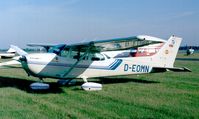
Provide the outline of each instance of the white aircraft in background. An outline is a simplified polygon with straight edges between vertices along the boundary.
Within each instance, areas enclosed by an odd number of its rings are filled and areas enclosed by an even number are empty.
[[[194,53],[194,49],[190,47],[191,48],[187,49],[187,55],[190,55]]]
[[[8,58],[13,58],[16,54],[15,55],[16,51],[13,49],[11,48],[10,47],[6,53],[0,53],[0,57],[1,59]]]
[[[98,83],[88,82],[87,79],[92,78],[124,75],[141,74],[161,72],[164,72],[168,70],[175,71],[191,71],[186,68],[182,68],[174,67],[174,62],[182,39],[178,37],[172,36],[167,41],[154,37],[143,35],[140,36],[114,39],[108,40],[94,41],[83,43],[68,45],[64,44],[52,46],[53,45],[44,45],[32,44],[29,46],[41,46],[47,49],[48,53],[37,53],[29,54],[16,46],[12,45],[11,44],[11,48],[15,49],[20,56],[13,61],[2,63],[0,63],[0,67],[11,67],[13,64],[20,63],[22,67],[26,72],[30,76],[38,77],[39,79],[48,78],[62,79],[66,80],[69,79],[68,83],[73,79],[81,79],[85,82],[82,86],[83,89],[88,90],[102,90],[102,85]],[[130,51],[129,55],[125,57],[115,56],[114,52],[121,53],[124,51],[128,51],[128,49],[136,49],[136,53],[139,55],[132,55]],[[42,89],[49,88],[49,85],[44,83],[35,83],[31,84],[31,89]],[[139,54],[139,49],[143,50],[144,55]]]

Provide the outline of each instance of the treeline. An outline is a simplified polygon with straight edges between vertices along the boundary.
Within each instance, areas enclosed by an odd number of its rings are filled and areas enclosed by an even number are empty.
[[[182,46],[178,49],[181,50],[186,50],[191,48],[195,50],[199,50],[199,46]]]

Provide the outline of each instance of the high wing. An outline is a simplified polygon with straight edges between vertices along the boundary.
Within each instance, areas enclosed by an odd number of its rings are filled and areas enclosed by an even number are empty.
[[[88,49],[89,47],[89,52],[96,52],[113,51],[124,50],[132,48],[135,48],[152,44],[163,43],[167,42],[166,41],[162,39],[155,37],[144,35],[141,35],[137,36],[123,38],[120,38],[104,40],[94,41],[87,42],[74,44],[68,45],[64,44],[56,45],[52,45],[34,44],[28,44],[28,46],[33,46],[33,47],[37,46],[44,47],[47,51],[48,52],[53,52],[57,50],[68,49],[68,51],[71,47],[73,51],[77,51],[86,52]],[[49,50],[52,49],[51,51]]]
[[[78,49],[76,50],[85,51],[90,47],[90,51],[92,52],[96,52],[113,51],[124,50],[132,48],[135,48],[152,44],[163,43],[167,42],[166,41],[162,39],[154,37],[143,35],[139,35],[141,36],[135,36],[131,37],[121,38],[105,40],[94,41],[83,43],[68,45],[67,44],[66,48],[73,48],[73,50]]]

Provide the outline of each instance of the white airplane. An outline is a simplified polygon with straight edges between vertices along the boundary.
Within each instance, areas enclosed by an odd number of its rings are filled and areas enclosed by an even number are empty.
[[[20,56],[13,61],[2,63],[0,63],[0,67],[9,67],[13,64],[20,63],[22,67],[26,72],[30,76],[38,77],[40,79],[46,78],[65,79],[63,80],[69,79],[68,83],[73,79],[82,79],[85,83],[81,86],[85,90],[102,90],[102,85],[98,83],[88,82],[87,79],[92,78],[124,75],[141,74],[160,72],[164,72],[168,70],[175,71],[191,71],[187,68],[174,67],[174,62],[182,39],[175,36],[171,36],[167,41],[157,38],[144,35],[139,36],[124,38],[114,39],[108,40],[94,41],[83,43],[68,45],[65,44],[53,46],[31,44],[31,46],[38,46],[47,47],[47,53],[37,53],[29,54],[16,46],[12,45],[11,44],[11,48],[15,49]],[[140,56],[119,57],[115,58],[110,56],[107,56],[106,52],[115,51],[127,50],[133,48],[137,48],[144,47],[155,44],[160,44],[161,43],[162,45],[157,52],[150,55]],[[30,85],[32,89],[48,89],[50,85],[42,83],[34,83]]]
[[[190,55],[194,53],[194,49],[190,47],[191,48],[187,49],[187,55]]]
[[[0,53],[0,57],[1,59],[6,58],[13,58],[16,54],[15,55],[16,51],[13,49],[11,48],[10,47],[6,53]]]

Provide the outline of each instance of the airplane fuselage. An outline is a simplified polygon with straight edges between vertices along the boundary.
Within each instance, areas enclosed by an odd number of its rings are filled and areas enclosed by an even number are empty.
[[[137,74],[150,73],[152,70],[152,66],[147,63],[134,61],[133,62],[132,57],[130,61],[129,58],[106,58],[103,60],[96,61],[86,60],[77,61],[77,59],[69,58],[65,57],[61,57],[53,53],[40,53],[36,54],[31,54],[26,56],[27,60],[27,65],[25,69],[28,73],[34,76],[41,77],[60,78],[64,79],[71,78],[77,78],[88,77],[86,78],[98,77],[113,76],[122,75]],[[73,65],[77,62],[79,62],[75,65]]]

